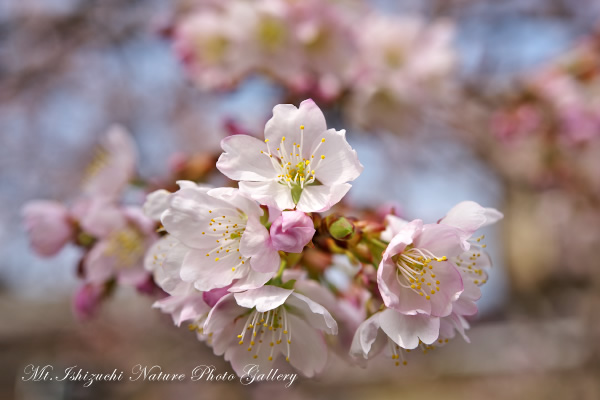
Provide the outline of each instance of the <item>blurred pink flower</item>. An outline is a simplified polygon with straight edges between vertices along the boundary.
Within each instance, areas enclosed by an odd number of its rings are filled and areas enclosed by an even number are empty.
[[[103,207],[96,208],[86,216],[86,223],[91,227],[97,241],[85,257],[83,263],[85,280],[90,283],[101,284],[115,278],[118,283],[135,286],[141,285],[147,281],[148,273],[143,267],[144,256],[147,250],[157,238],[154,222],[143,214],[141,208],[131,207],[121,208],[108,203]]]
[[[97,314],[101,302],[107,294],[107,287],[103,284],[99,284],[88,283],[79,288],[73,298],[73,309],[75,314],[78,318],[83,320],[92,318]]]
[[[22,211],[25,226],[32,248],[38,255],[48,257],[52,256],[59,252],[66,244],[74,238],[75,232],[75,225],[66,207],[60,203],[52,201],[42,200],[34,200],[25,204]]]
[[[353,59],[352,88],[347,114],[357,123],[369,129],[382,129],[397,133],[403,133],[409,123],[417,117],[430,102],[445,100],[450,87],[448,77],[453,73],[457,58],[452,44],[454,29],[449,21],[441,20],[428,24],[417,16],[406,16],[402,17],[372,14],[355,26],[358,38],[358,55]]]
[[[125,187],[134,176],[135,172],[137,157],[137,152],[133,141],[129,133],[122,127],[118,125],[113,125],[106,133],[103,137],[97,150],[95,157],[86,170],[82,190],[82,195],[94,198],[100,197],[115,200],[119,200]]]

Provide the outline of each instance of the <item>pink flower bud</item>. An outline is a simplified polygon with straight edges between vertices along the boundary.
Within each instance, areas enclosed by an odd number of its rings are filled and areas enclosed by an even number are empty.
[[[31,201],[24,206],[23,211],[24,224],[34,251],[39,255],[49,257],[54,255],[59,252],[74,235],[74,227],[70,219],[68,211],[63,205],[57,202],[49,201]]]
[[[270,231],[272,245],[275,249],[292,253],[300,253],[306,244],[311,240],[315,233],[313,222],[311,218],[301,211],[283,211],[281,215],[275,220],[271,226]]]
[[[89,319],[95,316],[102,300],[106,294],[106,289],[104,285],[86,284],[78,289],[73,299],[73,309],[76,316],[82,320]]]

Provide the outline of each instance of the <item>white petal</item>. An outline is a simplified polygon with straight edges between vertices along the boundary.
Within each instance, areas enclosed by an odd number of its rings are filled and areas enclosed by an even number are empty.
[[[301,372],[307,377],[312,377],[316,374],[321,373],[326,364],[328,352],[326,344],[321,334],[310,325],[300,318],[288,313],[287,317],[289,326],[288,330],[292,333],[289,358],[290,364]]]
[[[155,283],[165,291],[173,295],[179,292],[182,287],[191,286],[181,280],[180,273],[181,266],[185,256],[190,249],[169,234],[156,242],[150,247],[146,253],[144,264],[145,269],[153,273]]]
[[[276,181],[272,180],[265,182],[239,182],[239,187],[242,192],[257,201],[261,204],[276,208],[280,210],[294,209],[295,205],[292,198],[291,189],[287,186]]]
[[[256,218],[250,218],[246,224],[246,228],[241,238],[240,245],[240,253],[245,257],[252,257],[250,261],[252,268],[257,271],[265,273],[270,272],[276,272],[280,264],[280,258],[278,252],[271,247],[269,232]]]
[[[300,199],[297,205],[297,210],[305,212],[321,212],[329,210],[334,205],[338,203],[345,195],[351,187],[351,184],[346,183],[330,186],[320,185],[308,186],[303,189]]]
[[[258,139],[247,135],[234,135],[226,138],[221,141],[221,146],[224,151],[219,158],[216,165],[221,172],[232,180],[245,181],[263,181],[272,179],[276,177],[277,173],[270,159],[267,155],[267,148],[265,144]]]
[[[395,235],[400,232],[403,227],[410,222],[394,215],[387,215],[385,219],[386,224],[386,228],[384,232],[382,232],[380,237],[382,241],[390,242]]]
[[[265,273],[258,272],[251,268],[250,268],[245,276],[237,280],[229,289],[230,292],[240,292],[248,290],[260,288],[272,278],[275,274],[275,272]]]
[[[325,118],[322,112],[316,104],[310,99],[302,102],[298,108],[290,104],[284,104],[276,105],[273,109],[273,116],[267,123],[265,127],[265,138],[269,140],[273,145],[277,146],[281,141],[282,137],[286,136],[286,143],[301,142],[301,133],[300,127],[304,126],[303,134],[305,146],[321,139],[322,135],[327,129]],[[302,154],[306,158],[309,154]],[[308,145],[305,150],[309,150]]]
[[[232,213],[237,213],[230,204],[210,196],[206,192],[201,189],[195,188],[184,188],[170,196],[170,207],[162,214],[161,219],[163,225],[168,232],[189,247],[200,249],[211,249],[215,246],[214,238],[202,234],[203,231],[208,231],[210,221],[212,217],[209,211],[216,208],[230,209]]]
[[[212,197],[225,201],[228,203],[244,212],[249,217],[256,217],[260,218],[264,213],[258,204],[250,198],[243,195],[239,189],[226,187],[222,187],[220,188],[215,188],[208,191],[208,194]]]
[[[367,359],[373,356],[376,349],[372,347],[377,338],[380,327],[380,321],[379,321],[381,313],[378,312],[360,324],[360,325],[354,335],[350,350],[350,355],[354,358],[361,359],[359,358]]]
[[[426,344],[431,344],[439,337],[440,319],[421,314],[413,315],[404,315],[391,309],[386,309],[381,313],[380,320],[381,328],[391,340],[404,349],[415,349],[419,344],[419,340]]]
[[[440,222],[442,224],[450,225],[461,229],[471,234],[480,228],[494,223],[503,218],[503,214],[497,210],[492,208],[485,208],[473,201],[464,201],[454,206]]]
[[[345,135],[345,130],[338,131],[331,129],[323,133],[323,136],[314,143],[312,148],[310,154],[315,156],[315,165],[316,178],[325,185],[331,185],[350,182],[356,179],[362,172],[364,168],[358,159],[356,151],[352,149],[346,140]],[[324,159],[318,160],[324,154]],[[325,142],[320,141],[325,138]]]
[[[235,293],[234,296],[237,302],[241,307],[252,308],[256,307],[256,310],[260,312],[265,312],[280,306],[286,301],[293,291],[294,290],[285,289],[269,285],[266,285],[260,288],[240,293]]]
[[[234,279],[238,279],[244,277],[248,271],[248,267],[244,266],[236,267],[238,263],[237,257],[233,256],[226,256],[218,260],[212,255],[208,257],[203,251],[197,250],[190,250],[186,255],[183,261],[180,274],[182,279],[187,282],[193,282],[197,290],[206,291],[227,286],[232,283]]]
[[[231,329],[234,324],[234,320],[248,310],[246,310],[238,306],[232,294],[228,294],[221,298],[215,305],[209,313],[203,327],[206,334],[213,333],[213,340],[221,339],[219,342],[223,344],[223,346],[213,346],[213,349],[216,355],[220,355],[224,353],[226,348],[232,341],[236,337],[237,333],[232,332]]]
[[[169,203],[169,197],[172,193],[168,191],[163,189],[159,189],[148,194],[144,203],[143,207],[143,211],[146,216],[154,220],[159,221],[162,214],[168,207]]]
[[[327,309],[303,295],[298,293],[292,293],[285,303],[293,308],[289,311],[297,314],[307,321],[312,327],[333,335],[337,334],[338,327],[336,322]]]

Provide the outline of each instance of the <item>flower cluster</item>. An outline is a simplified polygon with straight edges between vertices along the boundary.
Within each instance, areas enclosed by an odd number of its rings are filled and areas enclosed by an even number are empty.
[[[315,0],[294,1],[286,0],[235,0],[224,2],[209,2],[192,9],[175,22],[173,32],[174,47],[192,79],[203,90],[231,89],[246,77],[253,74],[265,75],[289,90],[292,96],[311,96],[326,101],[343,100],[348,117],[364,127],[403,133],[406,120],[413,119],[426,104],[446,99],[450,87],[447,79],[455,69],[456,57],[452,43],[454,32],[452,25],[443,19],[429,24],[417,16],[385,16],[372,11],[360,2],[340,2]]]
[[[278,368],[294,368],[309,378],[325,369],[329,350],[348,355],[348,360],[359,363],[386,349],[398,365],[403,353],[419,346],[429,350],[436,342],[445,343],[458,332],[466,339],[467,317],[477,313],[476,302],[481,295],[480,286],[487,281],[486,269],[492,264],[477,230],[501,219],[502,213],[471,202],[463,202],[454,207],[439,222],[427,224],[420,220],[406,221],[392,214],[380,222],[341,216],[331,210],[342,199],[363,169],[356,153],[346,141],[345,132],[327,128],[323,113],[312,100],[306,100],[297,108],[292,105],[277,105],[266,125],[264,142],[246,135],[234,135],[222,140],[223,151],[216,167],[229,178],[238,182],[237,188],[202,186],[190,181],[178,181],[179,189],[174,192],[159,190],[148,195],[144,209],[150,219],[160,219],[164,234],[146,254],[145,267],[168,296],[156,302],[154,306],[171,315],[176,326],[184,323],[218,355],[223,355],[239,375],[249,362],[266,367],[277,363]]]
[[[144,256],[147,250],[158,237],[155,231],[155,222],[146,216],[139,207],[124,205],[121,201],[121,197],[128,183],[134,176],[137,157],[135,147],[128,133],[121,126],[115,126],[107,131],[83,177],[80,195],[68,205],[52,200],[32,200],[23,206],[23,218],[32,247],[37,254],[46,257],[53,256],[70,242],[84,250],[78,273],[84,283],[73,299],[74,310],[82,318],[94,316],[101,301],[109,295],[116,284],[132,285],[142,292],[152,291],[153,286],[151,276],[143,267]]]
[[[563,145],[572,146],[597,139],[600,133],[599,91],[600,83],[600,57],[598,53],[600,46],[600,33],[595,34],[582,41],[570,52],[549,65],[544,66],[526,79],[518,94],[511,100],[506,108],[495,113],[492,122],[493,132],[500,138],[506,141],[513,141],[528,135],[538,135],[553,136]]]

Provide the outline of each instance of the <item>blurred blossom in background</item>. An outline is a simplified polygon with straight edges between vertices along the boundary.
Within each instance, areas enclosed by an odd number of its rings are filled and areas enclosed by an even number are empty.
[[[449,1],[271,0],[183,0],[177,1],[9,0],[0,4],[0,311],[0,398],[30,399],[171,398],[178,396],[240,398],[287,395],[291,398],[384,398],[513,399],[600,399],[600,326],[595,316],[600,305],[600,111],[600,2],[588,0],[453,0]],[[151,308],[155,291],[143,273],[121,278],[125,282],[99,311],[95,305],[115,288],[78,282],[78,274],[100,274],[116,262],[95,259],[93,246],[137,243],[126,253],[140,256],[131,263],[141,263],[143,251],[156,239],[149,222],[126,207],[141,205],[148,190],[172,186],[178,178],[224,186],[228,181],[214,169],[221,138],[242,132],[260,137],[274,104],[299,102],[309,97],[319,104],[332,128],[343,129],[365,168],[345,201],[372,214],[393,207],[398,215],[434,222],[457,202],[470,199],[505,212],[504,222],[485,231],[494,262],[477,317],[471,320],[470,345],[461,340],[412,361],[409,368],[392,369],[384,362],[370,364],[369,369],[351,368],[334,358],[326,372],[316,380],[301,379],[288,389],[276,384],[242,386],[238,383],[99,383],[91,390],[76,383],[22,383],[23,366],[33,363],[67,366],[77,364],[89,370],[129,369],[136,364],[160,364],[165,370],[188,373],[197,364],[214,364],[219,371],[231,368],[187,332],[173,328],[170,319]],[[105,177],[92,177],[94,165],[102,162],[97,149],[113,154],[105,133],[126,128],[134,143],[117,145],[120,167]],[[82,208],[98,210],[98,219],[113,218],[98,243],[86,243],[78,213]],[[26,234],[28,224],[42,224],[40,209],[65,229],[39,239],[36,255]],[[94,184],[115,195],[113,199],[94,198]],[[343,286],[343,274],[332,271],[328,279]],[[76,317],[90,313],[101,317],[80,323]],[[23,204],[41,198],[45,203],[31,203],[23,219]]]

